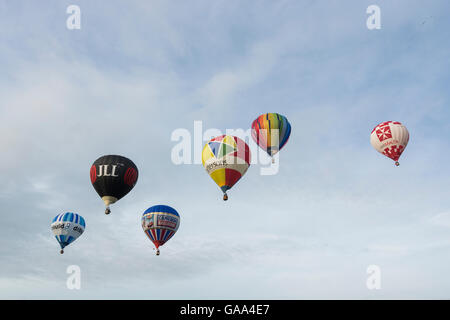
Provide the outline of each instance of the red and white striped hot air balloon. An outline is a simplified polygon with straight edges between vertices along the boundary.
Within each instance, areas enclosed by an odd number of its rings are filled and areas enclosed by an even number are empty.
[[[373,129],[371,134],[370,141],[373,147],[379,152],[390,158],[395,161],[395,165],[398,166],[399,164],[398,160],[406,147],[408,143],[409,139],[409,133],[405,126],[399,122],[393,121],[388,121],[379,124]]]

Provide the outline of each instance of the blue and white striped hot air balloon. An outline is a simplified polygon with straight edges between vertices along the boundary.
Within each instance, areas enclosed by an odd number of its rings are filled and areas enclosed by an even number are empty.
[[[85,221],[83,217],[75,213],[70,212],[66,212],[58,215],[54,218],[51,225],[51,229],[61,247],[60,254],[64,253],[64,248],[78,238],[84,231],[86,226]]]

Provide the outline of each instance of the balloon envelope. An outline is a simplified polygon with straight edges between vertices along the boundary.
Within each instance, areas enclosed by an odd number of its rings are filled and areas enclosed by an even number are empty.
[[[156,205],[147,209],[143,214],[141,221],[143,230],[147,236],[154,244],[157,250],[161,246],[165,244],[175,234],[179,227],[180,223],[180,217],[177,211],[173,208],[169,206],[163,205]]]
[[[226,135],[223,135],[212,139],[204,146],[202,154],[202,162],[207,172],[220,188],[226,196],[226,192],[233,187],[246,172],[250,164],[250,160],[251,154],[248,145],[238,137]]]
[[[107,212],[109,209],[109,205],[114,203],[119,200],[131,191],[134,187],[138,179],[138,170],[135,164],[129,159],[125,157],[117,155],[107,155],[101,157],[94,162],[90,170],[90,177],[92,185],[104,202],[107,207]]]
[[[275,155],[280,150],[284,147],[288,140],[291,132],[291,126],[286,117],[276,113],[268,113],[261,115],[252,122],[252,138],[257,144],[271,156]]]
[[[62,250],[63,249],[78,238],[84,232],[86,225],[85,221],[83,217],[75,213],[68,212],[61,214],[57,215],[53,220],[51,224],[51,229]]]
[[[405,149],[408,143],[409,139],[409,133],[407,129],[404,125],[399,122],[395,121],[389,121],[378,124],[371,132],[370,141],[373,147],[379,152],[396,162],[396,165],[398,165],[398,161],[400,157]]]

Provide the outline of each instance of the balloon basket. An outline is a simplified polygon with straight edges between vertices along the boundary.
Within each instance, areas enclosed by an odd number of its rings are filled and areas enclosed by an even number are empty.
[[[225,201],[229,200],[228,199],[228,195],[226,194],[224,194],[223,199]]]

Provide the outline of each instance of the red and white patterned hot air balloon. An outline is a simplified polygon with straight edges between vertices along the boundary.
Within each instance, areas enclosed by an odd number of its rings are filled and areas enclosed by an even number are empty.
[[[370,141],[373,147],[379,152],[390,158],[395,161],[395,165],[398,166],[399,164],[398,160],[406,147],[408,143],[409,139],[409,133],[405,126],[399,122],[393,121],[388,121],[382,123],[378,125],[373,129],[371,134]]]

